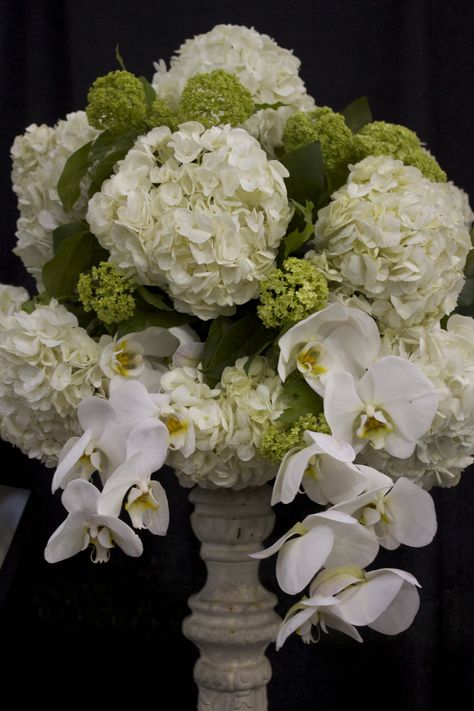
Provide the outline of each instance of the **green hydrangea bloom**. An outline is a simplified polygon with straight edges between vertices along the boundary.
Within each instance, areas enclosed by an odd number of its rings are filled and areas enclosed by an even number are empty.
[[[146,120],[146,125],[148,129],[160,126],[168,126],[173,131],[177,130],[178,123],[177,118],[175,115],[163,100],[158,97],[152,103],[149,114]]]
[[[447,178],[446,174],[441,168],[434,157],[423,147],[416,133],[404,126],[380,121],[375,121],[364,126],[353,138],[353,162],[357,162],[370,155],[387,155],[400,160],[404,163],[418,168],[426,178],[434,182],[445,182]]]
[[[320,143],[326,171],[329,174],[345,169],[350,161],[352,148],[353,133],[346,124],[344,116],[328,107],[320,107],[308,112],[299,112],[290,117],[286,123],[283,136],[283,143],[285,152],[289,153],[316,141]]]
[[[98,267],[92,267],[91,271],[80,275],[77,287],[79,298],[86,312],[94,311],[99,319],[106,324],[114,324],[129,318],[133,315],[135,308],[135,301],[133,295],[136,287],[131,280],[126,277],[111,264],[107,262],[101,262]]]
[[[139,129],[143,127],[148,111],[144,88],[140,80],[128,71],[118,70],[109,73],[96,79],[89,90],[86,111],[89,123],[94,127],[100,130],[110,129],[117,130],[124,130],[134,128]]]
[[[261,284],[260,295],[260,303],[257,308],[259,317],[267,328],[277,328],[288,322],[297,322],[305,318],[314,312],[320,310],[326,306],[329,292],[326,278],[307,260],[291,257],[283,263],[282,268],[275,268]]]
[[[327,434],[332,434],[325,417],[323,413],[316,415],[308,413],[303,415],[289,428],[285,430],[281,428],[278,424],[272,423],[267,424],[263,432],[259,449],[259,453],[265,458],[276,463],[280,463],[289,450],[296,447],[304,447],[305,443],[303,437],[305,430]]]
[[[188,80],[181,97],[178,112],[179,122],[193,120],[198,121],[208,128],[220,124],[230,124],[234,126],[241,124],[255,111],[255,105],[251,94],[240,82],[236,76],[223,70],[219,69],[208,73],[196,74]]]

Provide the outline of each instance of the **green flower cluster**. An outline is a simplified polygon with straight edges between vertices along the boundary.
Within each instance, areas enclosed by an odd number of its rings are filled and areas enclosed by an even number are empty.
[[[100,130],[110,129],[119,131],[134,128],[139,129],[143,127],[148,111],[144,87],[141,81],[128,71],[118,70],[109,73],[96,79],[89,90],[86,111],[89,123],[94,127]]]
[[[405,164],[417,167],[425,177],[434,182],[445,182],[447,178],[446,174],[441,168],[434,157],[423,147],[416,133],[404,126],[380,121],[375,121],[364,126],[353,138],[353,157],[352,162],[356,163],[368,156],[387,155],[400,160]]]
[[[133,296],[136,287],[131,280],[126,277],[108,262],[101,262],[98,267],[93,267],[89,273],[82,273],[79,278],[77,288],[80,300],[86,312],[94,311],[99,319],[106,324],[114,324],[129,318],[133,315],[135,308],[135,300]]]
[[[329,175],[334,174],[346,168],[351,159],[353,134],[346,124],[344,116],[328,107],[320,107],[308,112],[299,112],[290,117],[286,123],[283,138],[284,151],[289,153],[316,141],[320,143],[322,153],[326,171]]]
[[[255,112],[255,105],[251,94],[240,82],[236,76],[225,71],[220,69],[207,73],[196,74],[188,80],[181,97],[178,111],[179,121],[198,121],[208,128],[220,124],[230,124],[234,126],[241,124]]]
[[[259,449],[259,453],[265,458],[276,463],[280,463],[289,450],[296,447],[304,447],[305,443],[303,439],[303,435],[306,430],[328,434],[332,434],[323,413],[316,415],[308,413],[303,415],[292,425],[286,430],[274,423],[267,424],[263,432]]]
[[[329,292],[326,278],[308,261],[290,256],[283,264],[281,269],[276,267],[261,284],[260,295],[260,303],[257,308],[258,314],[261,320],[267,328],[277,328],[287,323],[297,322],[326,306]]]
[[[100,130],[110,129],[114,131],[122,131],[134,129],[138,131],[146,131],[156,126],[167,125],[173,130],[177,127],[176,118],[173,113],[162,99],[156,97],[149,107],[144,86],[141,80],[128,71],[118,70],[109,73],[96,79],[89,90],[86,112],[90,125]]]

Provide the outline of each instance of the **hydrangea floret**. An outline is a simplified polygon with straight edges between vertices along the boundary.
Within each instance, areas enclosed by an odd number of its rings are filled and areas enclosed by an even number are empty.
[[[178,114],[180,121],[198,121],[207,128],[221,124],[239,125],[252,115],[255,109],[255,105],[251,93],[244,87],[236,76],[221,69],[217,69],[211,72],[197,74],[189,79],[183,91],[179,105]]]
[[[260,303],[257,309],[260,318],[267,328],[277,328],[288,322],[297,322],[326,306],[329,293],[326,278],[308,261],[294,257],[291,257],[284,261],[282,268],[275,268],[261,284]]]
[[[77,287],[80,300],[86,312],[94,311],[99,319],[106,324],[118,323],[132,316],[135,309],[135,300],[133,294],[136,288],[132,280],[128,278],[111,264],[107,262],[101,262],[98,266],[94,266],[89,273],[84,273],[80,275]]]

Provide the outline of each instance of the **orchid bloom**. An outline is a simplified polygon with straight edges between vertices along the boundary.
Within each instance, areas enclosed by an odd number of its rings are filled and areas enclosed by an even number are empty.
[[[141,421],[130,433],[127,440],[126,459],[117,469],[106,482],[98,502],[98,510],[100,514],[118,517],[122,507],[123,500],[128,491],[127,502],[125,506],[135,528],[146,528],[156,535],[165,535],[169,521],[169,512],[167,499],[164,489],[158,481],[151,481],[151,474],[161,468],[166,460],[168,443],[168,430],[161,421],[154,419]]]
[[[59,487],[64,488],[72,480],[78,478],[89,480],[94,471],[98,471],[104,481],[110,473],[122,460],[125,454],[123,435],[117,425],[114,408],[108,401],[97,397],[89,397],[81,401],[78,407],[78,420],[84,431],[82,437],[72,437],[65,444],[59,456],[58,466],[52,479],[52,488],[53,494]]]
[[[198,335],[188,325],[178,327],[173,327],[169,329],[170,333],[178,338],[180,344],[172,357],[172,363],[174,367],[197,367],[202,358],[204,350],[204,343],[201,342]]]
[[[360,310],[346,307],[342,304],[335,303],[311,315],[288,330],[279,340],[280,353],[278,372],[283,382],[296,367],[300,371],[308,384],[320,395],[324,395],[326,379],[330,373],[345,371],[350,373],[356,378],[361,377],[367,368],[377,357],[380,347],[380,337],[376,323],[372,318]]]
[[[324,512],[309,515],[301,522],[296,524],[285,534],[266,550],[251,554],[251,557],[260,559],[268,557],[278,552],[276,574],[280,587],[289,594],[297,594],[306,586],[323,565],[333,567],[353,564],[364,567],[372,562],[378,551],[379,545],[375,537],[352,517],[344,513],[330,509]]]
[[[311,500],[322,505],[340,502],[352,497],[364,491],[366,481],[364,476],[356,466],[352,464],[356,454],[350,445],[326,434],[307,431],[304,434],[304,440],[308,447],[291,449],[283,459],[275,481],[271,505],[281,502],[287,504],[294,499],[301,485],[308,496]]]
[[[116,544],[128,555],[136,557],[141,555],[143,548],[141,540],[127,524],[113,516],[99,514],[97,509],[100,492],[94,485],[82,479],[76,479],[68,484],[62,496],[62,502],[68,512],[68,517],[50,537],[45,550],[45,558],[47,562],[52,563],[66,559],[86,549],[90,545],[94,546],[91,557],[94,562],[100,563],[108,561],[110,554],[110,549]]]
[[[111,378],[115,376],[136,379],[143,383],[150,390],[156,391],[159,387],[160,376],[168,369],[159,360],[173,355],[180,345],[180,338],[169,330],[161,327],[149,327],[140,332],[127,334],[118,340],[110,343],[104,347],[100,360],[100,365],[105,375]]]
[[[411,481],[403,477],[390,485],[373,489],[350,500],[339,504],[334,509],[350,514],[363,525],[374,533],[382,547],[392,550],[403,544],[414,547],[421,547],[430,544],[436,532],[437,524],[434,503],[430,494]],[[361,470],[371,468],[360,466]]]
[[[394,635],[404,631],[410,626],[419,608],[418,581],[407,572],[396,569],[382,569],[366,572],[353,566],[348,566],[337,569],[321,571],[310,586],[310,598],[304,598],[290,609],[278,632],[276,646],[279,650],[290,634],[296,631],[300,634],[305,642],[315,641],[312,635],[312,625],[317,626],[326,633],[330,627],[340,631],[362,643],[362,639],[356,627],[367,626],[386,635]]]
[[[409,457],[413,452],[417,442],[427,431],[435,415],[438,402],[438,394],[435,388],[419,367],[403,358],[394,356],[386,356],[370,366],[358,383],[349,372],[339,372],[331,373],[327,380],[324,403],[325,416],[334,436],[351,443],[357,453],[369,443],[376,449],[384,449],[392,456],[403,459]]]

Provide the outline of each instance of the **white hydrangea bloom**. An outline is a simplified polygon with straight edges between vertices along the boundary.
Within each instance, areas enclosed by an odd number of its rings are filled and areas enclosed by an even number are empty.
[[[30,457],[40,459],[50,466],[54,466],[61,448],[70,437],[79,433],[76,415],[76,410],[82,399],[96,393],[103,393],[104,377],[99,365],[101,347],[78,325],[77,318],[54,300],[49,305],[37,307],[32,314],[20,311],[2,319],[0,346],[0,433],[2,438],[17,446]]]
[[[474,461],[474,319],[454,314],[447,322],[447,330],[443,330],[438,324],[428,330],[420,325],[399,333],[387,331],[382,341],[383,352],[403,356],[419,366],[440,392],[437,413],[429,430],[418,442],[412,456],[404,460],[398,460],[389,456],[386,452],[367,449],[362,456],[364,460],[392,477],[406,476],[429,489],[434,485],[449,487],[457,484],[463,469]]]
[[[72,153],[96,137],[98,132],[88,124],[85,112],[67,114],[66,120],[60,120],[54,128],[43,125],[33,124],[27,128],[25,134],[16,137],[11,149],[13,164],[12,178],[13,189],[17,196],[20,215],[17,225],[17,245],[14,251],[21,259],[40,287],[42,266],[53,256],[52,245],[52,232],[59,225],[84,218],[87,201],[87,180],[83,181],[81,196],[71,212],[65,214],[57,192],[57,185],[66,161]]]
[[[245,373],[246,358],[241,358],[235,365],[224,370],[220,384],[211,389],[203,383],[202,372],[197,368],[176,368],[162,378],[162,389],[171,396],[170,408],[176,407],[179,415],[190,417],[194,427],[196,442],[195,451],[187,458],[179,451],[171,452],[167,461],[177,472],[182,484],[188,486],[197,483],[206,488],[231,487],[235,489],[262,484],[275,476],[275,466],[259,456],[257,452],[265,423],[277,419],[283,411],[281,391],[282,384],[276,373],[268,365],[264,358],[256,358]]]
[[[176,108],[183,90],[189,78],[198,73],[207,73],[217,69],[221,69],[236,75],[239,80],[251,93],[256,104],[274,104],[280,102],[300,110],[312,100],[307,95],[304,83],[299,76],[301,62],[290,50],[280,47],[268,36],[243,26],[224,24],[216,26],[210,31],[185,41],[171,60],[169,71],[163,60],[155,64],[156,72],[151,82],[157,94],[167,102],[172,108]]]
[[[244,130],[223,126],[206,129],[196,121],[181,124],[179,131],[172,133],[168,127],[155,128],[145,136],[140,137],[112,176],[90,200],[87,220],[102,245],[110,251],[113,262],[141,283],[158,285],[170,294],[178,310],[207,319],[235,312],[235,305],[244,303],[258,295],[259,284],[274,266],[276,253],[291,216],[283,178],[288,173],[280,163],[268,159],[256,140]]]
[[[423,176],[417,168],[406,166],[400,161],[385,156],[369,157],[352,167],[347,183],[333,194],[330,204],[319,211],[315,232],[315,246],[323,249],[329,270],[327,276],[331,278],[331,270],[339,271],[343,283],[337,288],[347,295],[357,292],[370,301],[372,315],[378,319],[380,326],[398,329],[410,325],[433,322],[453,310],[464,281],[463,271],[467,255],[471,247],[469,232],[472,216],[466,194],[450,183],[433,183]],[[316,264],[320,269],[323,263],[316,258]],[[307,255],[310,260],[315,253]]]
[[[26,290],[22,287],[18,287],[4,284],[0,284],[0,319],[4,317],[12,315],[21,309],[22,304],[29,300],[29,296]]]

